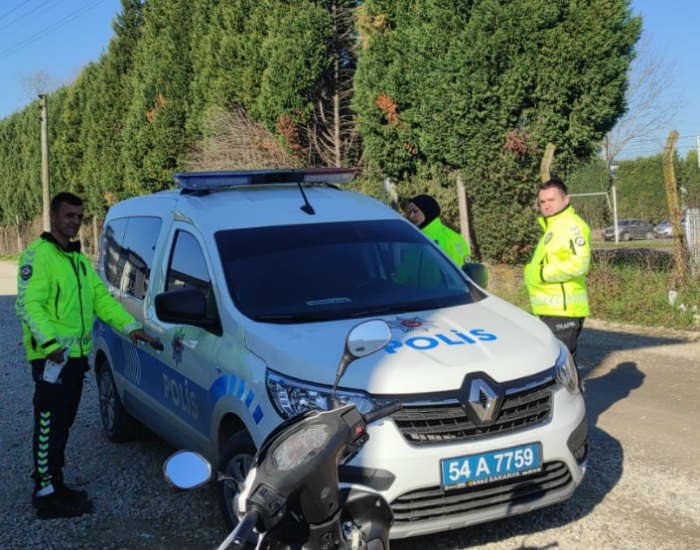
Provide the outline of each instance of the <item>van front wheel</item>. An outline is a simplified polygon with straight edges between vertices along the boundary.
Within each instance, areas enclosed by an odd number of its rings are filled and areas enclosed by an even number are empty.
[[[127,412],[121,401],[108,363],[105,359],[98,367],[97,376],[100,414],[105,434],[111,441],[119,443],[134,440],[140,436],[142,425]]]
[[[219,469],[225,476],[230,477],[242,484],[251,467],[256,451],[255,446],[250,436],[244,429],[235,433],[227,440],[222,449],[220,457]],[[217,493],[220,507],[227,526],[231,530],[238,522],[238,516],[236,512],[236,504],[235,500],[239,492],[235,483],[229,480],[224,480],[217,485]]]

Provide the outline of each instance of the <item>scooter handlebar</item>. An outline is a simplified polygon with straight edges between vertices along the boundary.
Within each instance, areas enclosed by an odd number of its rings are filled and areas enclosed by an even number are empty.
[[[235,549],[242,549],[244,548],[252,533],[254,528],[258,521],[260,516],[257,510],[253,509],[249,509],[242,518],[232,533],[231,547]]]
[[[396,412],[402,409],[402,403],[398,400],[394,401],[386,404],[364,415],[365,424],[369,424],[391,415]]]

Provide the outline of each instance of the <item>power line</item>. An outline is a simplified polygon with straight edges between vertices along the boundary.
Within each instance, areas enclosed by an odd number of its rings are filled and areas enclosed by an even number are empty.
[[[31,44],[53,31],[59,29],[98,5],[104,2],[106,0],[94,0],[94,1],[82,7],[35,34],[23,40],[11,47],[0,52],[0,60],[1,60]]]
[[[40,4],[36,7],[11,21],[0,28],[1,31],[10,27],[17,22],[27,17],[38,10],[45,5],[55,1],[56,0],[46,0]],[[64,0],[58,0],[57,3],[49,7],[38,14],[39,15],[47,11],[59,3]],[[23,28],[23,25],[18,28]]]
[[[665,145],[662,145],[662,146],[654,148],[634,149],[628,150],[624,150],[622,151],[628,153],[631,152],[639,152],[656,151],[660,149],[665,149]],[[696,145],[690,145],[686,146],[678,146],[674,148],[676,149],[696,149]]]
[[[640,143],[645,142],[665,142],[667,138],[663,137],[664,138],[659,138],[637,139],[633,139],[628,142],[628,144]],[[697,134],[688,135],[680,136],[677,138],[680,139],[695,138]]]
[[[0,20],[4,18],[12,13],[17,10],[25,4],[29,2],[29,0],[25,0],[25,1],[21,3],[12,9],[5,13],[1,15],[0,16]]]

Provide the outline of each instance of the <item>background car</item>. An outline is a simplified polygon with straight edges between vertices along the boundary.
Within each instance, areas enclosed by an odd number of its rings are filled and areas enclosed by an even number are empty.
[[[635,239],[654,239],[654,226],[650,223],[644,220],[638,219],[623,219],[618,221],[618,228],[619,240],[628,241]],[[603,231],[603,237],[605,241],[615,240],[614,226],[608,226]]]
[[[658,224],[654,228],[654,234],[656,238],[671,238],[673,235],[673,229],[670,220],[664,220]],[[682,217],[681,222],[684,226],[685,222],[685,217]]]

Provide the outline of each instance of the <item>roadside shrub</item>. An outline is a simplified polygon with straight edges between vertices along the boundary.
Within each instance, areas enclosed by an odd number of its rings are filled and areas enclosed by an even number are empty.
[[[672,254],[637,250],[626,254],[620,251],[610,254],[596,251],[587,280],[592,318],[644,326],[658,326],[687,330],[700,330],[700,280],[693,279],[682,288],[674,286],[673,279],[674,260]],[[520,278],[517,284],[503,284],[503,278],[492,278],[491,292],[527,311],[531,311],[527,292]],[[519,274],[522,268],[514,267],[514,272]]]

